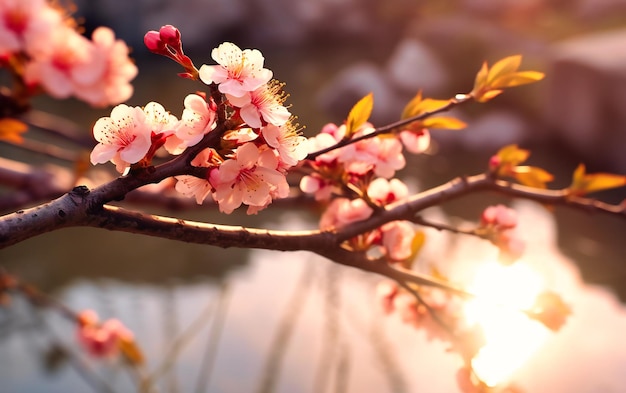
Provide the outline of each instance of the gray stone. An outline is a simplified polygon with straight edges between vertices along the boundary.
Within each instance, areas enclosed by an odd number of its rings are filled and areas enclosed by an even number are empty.
[[[371,92],[374,94],[374,106],[372,116],[372,121],[379,122],[390,121],[393,117],[394,108],[398,108],[394,92],[391,88],[382,70],[374,64],[369,62],[359,62],[346,68],[338,74],[318,92],[317,98],[318,106],[334,117],[344,119],[353,105],[364,96]],[[395,114],[396,119],[401,110],[397,110]]]
[[[433,137],[443,144],[454,146],[459,146],[468,151],[496,151],[506,145],[516,143],[522,143],[529,137],[527,124],[522,117],[514,112],[506,110],[492,110],[474,119],[466,119],[452,112],[445,115],[461,118],[468,123],[467,129],[459,130],[431,130]]]
[[[396,47],[387,64],[386,69],[387,74],[392,85],[400,91],[405,93],[414,94],[419,90],[423,90],[426,94],[431,95],[442,91],[446,86],[448,79],[443,65],[433,51],[420,41],[413,39],[405,39]]]
[[[577,152],[589,160],[613,166],[617,169],[626,170],[626,156],[623,151],[626,144],[626,111],[624,107],[626,100],[626,29],[581,37],[555,45],[553,53],[551,70],[548,71],[547,99],[544,105],[547,122],[560,138]],[[603,152],[602,157],[598,156],[597,152]]]

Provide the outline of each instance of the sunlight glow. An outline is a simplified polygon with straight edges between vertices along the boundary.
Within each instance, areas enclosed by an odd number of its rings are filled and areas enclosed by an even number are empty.
[[[506,381],[518,368],[522,366],[543,343],[550,332],[543,325],[530,319],[518,310],[528,309],[532,306],[538,294],[542,291],[544,283],[541,276],[527,265],[520,262],[508,267],[494,262],[490,262],[479,267],[469,290],[477,295],[476,299],[467,303],[464,310],[469,325],[478,324],[483,328],[486,343],[472,360],[472,367],[479,378],[489,386],[495,386]]]

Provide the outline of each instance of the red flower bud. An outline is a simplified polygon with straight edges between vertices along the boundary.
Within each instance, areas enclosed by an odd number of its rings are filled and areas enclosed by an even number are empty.
[[[158,54],[162,54],[166,49],[166,45],[161,39],[159,32],[153,30],[146,33],[144,37],[144,43],[150,51]]]
[[[160,38],[165,44],[177,48],[180,46],[181,36],[180,31],[175,27],[171,25],[165,25],[160,28],[159,32]]]

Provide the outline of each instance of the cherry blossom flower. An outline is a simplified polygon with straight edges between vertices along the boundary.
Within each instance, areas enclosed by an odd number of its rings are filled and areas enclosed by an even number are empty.
[[[165,148],[172,154],[179,154],[187,147],[196,145],[202,138],[206,134],[215,128],[216,108],[215,104],[211,99],[208,103],[202,96],[195,94],[188,94],[184,100],[184,108],[180,123],[177,128],[173,137],[168,138],[165,144]]]
[[[296,165],[299,161],[304,159],[307,155],[306,138],[298,134],[294,127],[290,122],[281,126],[277,126],[272,124],[266,126],[261,129],[261,133],[267,144],[271,147],[277,150],[281,162],[290,167]]]
[[[248,49],[242,50],[234,44],[227,42],[220,45],[212,51],[212,58],[220,65],[202,65],[199,71],[200,79],[207,84],[216,83],[220,92],[236,97],[242,97],[248,92],[254,91],[271,80],[273,74],[270,70],[263,68],[264,58],[260,51]]]
[[[152,130],[150,124],[146,120],[146,115],[140,107],[131,107],[121,104],[113,108],[110,117],[100,118],[95,124],[93,129],[94,137],[99,143],[94,148],[90,156],[92,164],[104,163],[110,161],[114,163],[118,172],[123,173],[128,166],[139,161],[149,152],[151,144],[151,136]]]
[[[57,99],[67,98],[77,92],[77,86],[87,86],[97,83],[104,72],[106,65],[99,57],[92,42],[79,34],[73,29],[64,25],[59,25],[47,38],[46,45],[42,45],[32,56],[32,61],[26,64],[23,77],[28,85],[41,85],[49,95]]]
[[[520,239],[514,230],[517,225],[517,216],[516,211],[501,204],[494,206],[490,206],[485,209],[481,216],[481,226],[489,230],[488,239],[499,248],[500,252],[499,258],[502,263],[509,264],[520,258],[524,251],[525,245],[522,239]]]
[[[238,97],[231,95],[227,95],[229,102],[234,106],[240,108],[240,116],[251,128],[262,128],[263,122],[277,126],[282,126],[287,122],[291,115],[287,108],[283,106],[284,96],[281,95],[282,85],[273,80],[270,83],[263,85],[255,90]]]
[[[399,134],[400,139],[405,148],[410,152],[414,154],[418,154],[422,153],[427,150],[430,145],[430,134],[428,129],[423,129],[419,132],[412,131],[408,130],[402,131]]]
[[[487,207],[481,215],[481,224],[485,226],[492,226],[500,230],[511,229],[517,226],[517,215],[516,211],[501,204]]]
[[[104,64],[103,71],[94,83],[81,83],[81,79],[77,80],[78,85],[74,92],[76,96],[94,106],[99,107],[118,104],[127,100],[132,96],[133,88],[129,82],[137,75],[138,69],[128,56],[130,48],[121,40],[116,40],[114,33],[111,29],[104,27],[99,27],[91,34],[95,49],[94,60]],[[77,67],[76,72],[80,74],[90,74],[89,68],[94,66],[91,62]]]
[[[396,170],[402,169],[406,164],[402,151],[402,144],[395,138],[388,138],[372,137],[374,138],[364,139],[341,148],[338,157],[338,161],[343,163],[346,171],[358,175],[362,175],[371,170],[378,176],[389,178],[393,176]],[[369,123],[365,123],[352,137],[359,137],[371,133],[375,130]]]
[[[382,309],[385,314],[391,314],[394,310],[394,297],[398,294],[399,290],[398,284],[395,281],[385,280],[378,283],[376,287],[376,297]]]
[[[402,152],[402,145],[398,139],[394,138],[373,138],[378,140],[376,155],[376,160],[374,166],[374,171],[375,175],[386,178],[394,177],[395,171],[402,169],[406,164],[405,158]]]
[[[339,192],[339,189],[334,183],[315,174],[311,175],[302,176],[299,186],[302,191],[306,193],[313,194],[317,201],[329,200],[334,192]]]
[[[195,197],[197,203],[201,205],[212,190],[212,186],[208,180],[188,175],[175,176],[177,182],[175,186],[176,191],[188,197]],[[191,162],[192,165],[199,167],[210,167],[212,163],[213,152],[209,147],[200,152]]]
[[[285,175],[277,170],[278,166],[278,161],[272,149],[261,152],[253,143],[247,143],[237,148],[235,158],[226,160],[219,168],[212,170],[209,179],[215,190],[215,199],[219,205],[220,211],[229,214],[243,203],[249,206],[264,207],[272,200],[272,191],[285,188],[279,186],[286,183]]]
[[[47,40],[51,32],[61,25],[63,21],[60,12],[49,5],[46,0],[4,0],[0,2],[0,56],[18,52],[23,50],[31,54],[34,48],[47,45]]]
[[[355,199],[351,200],[346,198],[334,198],[321,216],[320,223],[320,229],[341,228],[346,226],[352,223],[364,220],[370,217],[374,210],[361,199]]]
[[[386,224],[381,228],[382,234],[382,245],[388,258],[392,261],[403,261],[411,257],[413,251],[412,244],[415,234],[415,230],[409,222],[405,221],[394,221]]]
[[[388,180],[384,178],[375,178],[369,185],[367,189],[367,194],[370,199],[380,205],[383,206],[405,198],[408,196],[408,187],[403,182],[398,179],[394,179]]]
[[[118,353],[120,341],[133,341],[133,334],[117,319],[110,319],[101,324],[98,323],[98,317],[96,313],[91,310],[87,310],[78,315],[78,329],[77,333],[78,339],[87,352],[96,357],[109,357]]]

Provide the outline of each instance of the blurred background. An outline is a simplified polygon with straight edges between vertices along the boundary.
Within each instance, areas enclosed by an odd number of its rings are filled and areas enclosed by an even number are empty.
[[[414,191],[485,170],[489,157],[505,144],[517,143],[533,152],[530,162],[555,174],[554,188],[568,186],[577,163],[586,162],[588,172],[626,173],[626,33],[626,0],[321,0],[77,0],[77,15],[88,32],[101,25],[108,25],[131,46],[139,71],[131,104],[144,105],[154,99],[179,116],[184,96],[203,86],[176,77],[177,65],[144,49],[143,34],[169,23],[181,29],[185,49],[196,65],[211,64],[210,50],[225,41],[261,50],[276,79],[287,83],[288,102],[307,136],[312,136],[327,122],[342,123],[352,105],[369,91],[374,93],[373,123],[378,126],[397,119],[406,102],[421,88],[426,97],[446,98],[472,89],[474,77],[484,60],[491,64],[506,55],[523,54],[522,69],[544,71],[547,79],[537,84],[513,89],[485,105],[471,105],[453,113],[470,124],[465,131],[433,131],[433,145],[428,154],[410,158],[401,176],[410,180]],[[270,392],[379,391],[404,392],[436,379],[427,364],[459,365],[443,351],[445,345],[414,338],[417,352],[424,348],[425,368],[408,367],[406,362],[419,362],[410,356],[392,351],[399,338],[411,340],[411,333],[398,325],[387,331],[375,313],[372,289],[378,279],[305,255],[211,248],[101,230],[80,228],[57,231],[0,251],[0,266],[78,309],[95,308],[104,318],[119,317],[132,328],[155,369],[162,358],[175,360],[155,378],[163,391]],[[48,313],[31,313],[27,305],[18,302],[0,314],[0,392],[108,391],[87,383],[70,360],[72,328]],[[542,222],[553,229],[555,249],[543,256],[574,263],[586,282],[600,287],[613,308],[606,314],[623,321],[623,309],[615,299],[626,300],[624,220],[557,209]],[[270,209],[252,218],[239,213],[224,217],[212,210],[168,211],[149,208],[150,212],[212,222],[288,229],[316,227],[316,213],[301,215]],[[88,135],[95,120],[110,113],[72,100],[56,101],[40,98],[35,106],[73,120]],[[475,220],[487,204],[506,201],[498,196],[482,194],[444,205],[442,211],[456,220]],[[133,381],[115,366],[94,363],[89,365],[118,391],[130,391]],[[453,370],[429,386],[428,391],[456,391]],[[624,191],[598,193],[601,200],[618,204],[626,195]],[[574,384],[569,391],[586,392],[611,383],[602,379],[595,385]],[[613,370],[626,370],[625,351],[618,351]],[[0,144],[0,156],[17,158],[8,146]],[[438,259],[436,249],[427,258]]]

